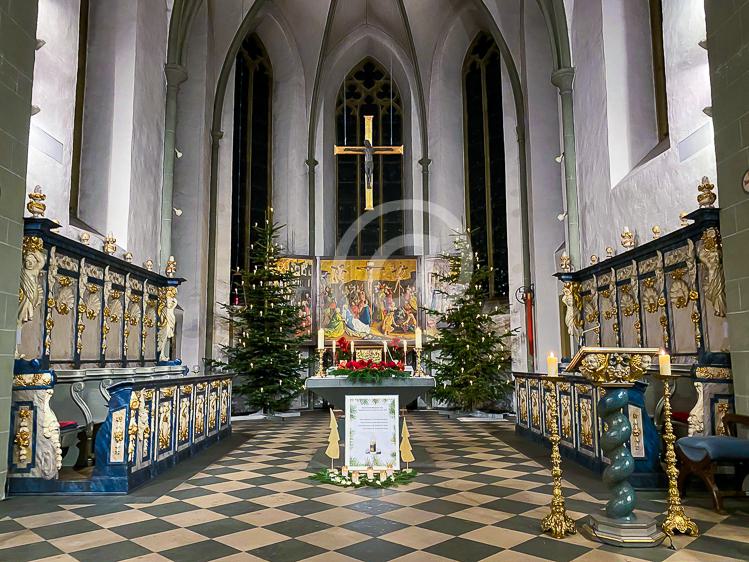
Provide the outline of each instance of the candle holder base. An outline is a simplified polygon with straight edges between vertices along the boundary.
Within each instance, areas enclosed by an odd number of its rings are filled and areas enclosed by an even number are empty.
[[[630,521],[611,518],[603,514],[592,514],[579,521],[580,533],[589,540],[624,548],[643,548],[659,546],[665,539],[667,535],[658,528],[657,522],[649,517],[633,515]]]

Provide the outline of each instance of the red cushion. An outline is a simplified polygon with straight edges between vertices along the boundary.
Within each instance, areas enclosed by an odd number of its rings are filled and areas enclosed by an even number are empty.
[[[684,423],[688,423],[689,413],[690,412],[673,412],[672,415],[672,419],[679,422]]]
[[[59,421],[60,429],[60,430],[71,429],[77,428],[77,422],[73,421],[61,421],[60,423]]]

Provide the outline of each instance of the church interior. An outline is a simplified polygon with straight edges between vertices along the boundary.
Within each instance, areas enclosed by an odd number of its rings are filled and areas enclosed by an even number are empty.
[[[749,561],[749,259],[749,0],[0,0],[0,462],[0,561],[365,561]]]

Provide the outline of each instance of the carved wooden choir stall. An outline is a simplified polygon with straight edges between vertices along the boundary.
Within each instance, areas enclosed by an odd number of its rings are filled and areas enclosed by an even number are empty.
[[[226,375],[191,375],[173,355],[179,335],[178,287],[185,280],[175,277],[176,261],[170,257],[163,276],[154,271],[150,258],[141,267],[133,264],[130,252],[118,258],[116,241],[111,234],[104,239],[101,250],[93,248],[91,235],[81,231],[78,242],[58,233],[59,225],[43,216],[45,195],[38,188],[31,194],[27,207],[32,216],[25,219],[22,268],[20,278],[17,344],[11,412],[11,450],[8,481],[10,494],[63,493],[124,493],[166,468],[230,433],[231,379]]]

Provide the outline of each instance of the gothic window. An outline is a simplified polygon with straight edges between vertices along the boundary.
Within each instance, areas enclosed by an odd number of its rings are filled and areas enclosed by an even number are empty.
[[[387,71],[372,58],[366,58],[350,71],[339,90],[336,106],[336,146],[363,146],[365,138],[365,116],[372,116],[372,145],[377,146],[399,146],[403,144],[402,108],[400,95]],[[336,242],[340,241],[349,228],[354,227],[365,210],[365,176],[363,155],[337,155],[336,160],[336,179],[337,185]],[[400,209],[385,213],[359,230],[352,245],[348,248],[339,249],[351,256],[371,256],[377,254],[385,243],[404,234],[404,211]],[[375,155],[373,175],[373,202],[374,208],[381,204],[403,199],[403,155]]]
[[[653,74],[656,116],[656,122],[658,134],[658,140],[662,141],[669,136],[668,110],[667,101],[665,67],[663,37],[663,25],[662,0],[649,0],[651,33],[653,65]]]
[[[272,70],[269,58],[257,35],[253,34],[245,39],[237,56],[235,72],[232,188],[231,264],[232,271],[248,267],[248,253],[255,236],[253,225],[263,222],[272,199],[271,166],[271,126]]]
[[[491,35],[481,32],[471,44],[463,65],[465,158],[466,214],[473,250],[478,256],[479,263],[494,268],[488,289],[490,296],[506,300],[508,292],[508,265],[505,166],[501,85],[501,62],[499,50]]]

